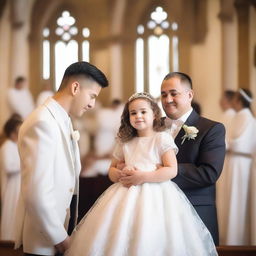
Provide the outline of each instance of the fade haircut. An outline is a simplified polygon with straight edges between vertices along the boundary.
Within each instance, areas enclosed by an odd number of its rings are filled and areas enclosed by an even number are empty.
[[[192,80],[189,75],[186,74],[181,72],[172,72],[168,73],[164,78],[164,81],[167,80],[171,79],[169,78],[173,78],[175,77],[179,78],[181,82],[186,83],[190,89],[193,89]]]
[[[60,86],[58,91],[64,89],[67,85],[68,80],[73,77],[78,78],[86,78],[90,80],[92,80],[96,82],[103,88],[108,86],[108,81],[104,73],[95,66],[87,62],[83,61],[79,62],[76,62],[72,64],[66,69]]]

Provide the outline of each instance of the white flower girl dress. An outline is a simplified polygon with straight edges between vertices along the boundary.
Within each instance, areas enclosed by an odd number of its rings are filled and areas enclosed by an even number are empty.
[[[168,180],[160,183],[146,183],[128,188],[124,187],[121,183],[116,183],[109,187],[101,196],[81,221],[71,236],[71,246],[64,256],[208,256],[217,255],[214,243],[209,232],[184,194],[174,182]],[[151,171],[156,170],[157,164],[161,164],[161,155],[171,148],[177,151],[177,148],[169,133],[165,132],[156,132],[153,136],[147,137],[136,137],[126,143],[118,142],[113,154],[115,158],[125,161],[126,165],[131,165],[136,167],[142,171]]]

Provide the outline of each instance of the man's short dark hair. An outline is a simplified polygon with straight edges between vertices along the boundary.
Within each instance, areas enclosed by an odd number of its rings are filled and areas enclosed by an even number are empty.
[[[234,97],[236,93],[235,91],[231,90],[225,90],[224,93],[225,98],[229,101],[231,102]]]
[[[189,75],[186,74],[181,72],[171,72],[167,74],[164,78],[164,80],[167,80],[174,77],[178,77],[182,83],[183,82],[184,82],[188,84],[191,90],[193,88],[192,81],[192,80]]]
[[[103,88],[108,86],[108,81],[106,77],[103,72],[93,65],[88,62],[82,61],[78,62],[76,62],[67,67],[64,74],[59,90],[65,88],[67,80],[72,77],[82,77],[90,79],[95,81],[96,82]]]
[[[18,76],[15,80],[15,84],[21,83],[22,82],[26,80],[26,78],[22,76]]]

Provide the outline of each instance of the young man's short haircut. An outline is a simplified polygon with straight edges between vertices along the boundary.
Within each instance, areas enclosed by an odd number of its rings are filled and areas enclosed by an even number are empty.
[[[96,82],[103,88],[108,86],[108,81],[104,73],[95,66],[87,62],[83,61],[79,62],[76,62],[70,65],[65,71],[59,90],[65,88],[67,80],[72,77],[82,77],[90,79]]]

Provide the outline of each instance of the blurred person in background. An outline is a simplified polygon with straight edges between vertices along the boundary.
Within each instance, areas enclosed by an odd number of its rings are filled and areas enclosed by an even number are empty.
[[[24,77],[20,76],[16,78],[14,88],[10,88],[7,93],[7,102],[9,106],[11,114],[16,113],[18,114],[24,119],[34,110],[35,106],[33,98],[27,84],[27,79]]]
[[[20,160],[18,152],[17,142],[18,138],[18,132],[22,122],[21,116],[14,114],[8,119],[3,128],[6,139],[0,149],[1,169],[1,231],[0,240],[9,240],[14,241],[14,222],[17,204],[19,194],[20,190]]]

